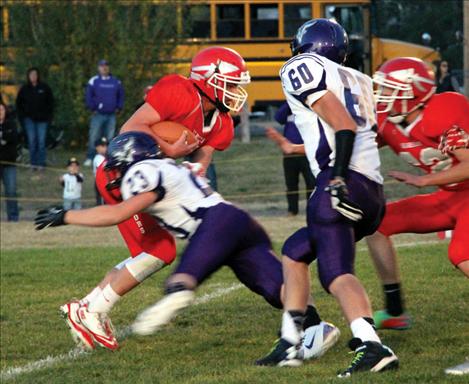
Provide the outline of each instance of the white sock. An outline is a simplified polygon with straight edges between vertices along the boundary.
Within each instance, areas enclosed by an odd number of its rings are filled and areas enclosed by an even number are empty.
[[[90,293],[80,300],[80,305],[83,305],[88,304],[97,297],[97,295],[101,293],[102,289],[98,286],[94,288]]]
[[[350,324],[350,326],[353,336],[362,340],[362,342],[368,341],[372,341],[380,343],[382,342],[371,324],[361,317],[354,320]]]
[[[286,311],[285,313],[284,311],[282,318],[281,337],[290,343],[295,345],[299,343],[300,341],[300,335],[297,329],[297,327],[293,319],[290,314]]]
[[[98,295],[89,303],[88,308],[88,312],[108,313],[112,308],[117,301],[122,297],[116,293],[112,288],[110,284],[108,284],[102,290],[99,295]]]

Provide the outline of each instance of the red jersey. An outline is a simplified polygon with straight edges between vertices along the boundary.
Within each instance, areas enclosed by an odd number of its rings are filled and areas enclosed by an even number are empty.
[[[469,102],[463,95],[452,92],[446,92],[431,97],[420,116],[413,122],[407,126],[393,123],[387,120],[387,115],[378,114],[379,136],[381,141],[388,145],[391,149],[408,163],[421,169],[427,173],[431,173],[443,171],[459,163],[452,153],[455,149],[468,148],[469,144]],[[440,188],[451,191],[469,189],[469,180],[463,182],[441,186]]]
[[[234,136],[234,129],[232,117],[227,113],[221,113],[216,108],[209,122],[204,122],[204,116],[201,97],[197,89],[191,80],[179,75],[169,75],[160,79],[147,94],[145,101],[151,105],[159,114],[162,121],[171,121],[179,123],[190,129],[199,141],[201,146],[207,145],[221,151],[229,147]]]

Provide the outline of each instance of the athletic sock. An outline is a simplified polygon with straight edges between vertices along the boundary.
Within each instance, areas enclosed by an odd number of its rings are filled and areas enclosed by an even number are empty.
[[[87,295],[79,301],[80,305],[87,305],[93,300],[101,293],[102,289],[98,286],[97,286]]]
[[[295,345],[299,343],[301,338],[300,333],[302,329],[304,320],[304,313],[300,311],[287,311],[283,313],[282,320],[281,337],[290,343]]]
[[[401,315],[404,311],[404,305],[403,300],[401,296],[401,289],[399,283],[392,284],[387,284],[383,285],[383,290],[385,295],[386,307],[386,311],[392,316],[397,316]]]
[[[107,313],[111,310],[114,304],[122,297],[116,293],[112,288],[110,284],[108,284],[102,290],[98,296],[91,301],[88,306],[88,311],[90,312]]]
[[[350,323],[350,327],[354,338],[358,338],[363,342],[368,341],[372,341],[376,342],[381,343],[381,341],[375,330],[373,320],[370,318],[361,317],[354,320]]]
[[[316,308],[312,305],[308,305],[306,310],[304,323],[303,324],[303,330],[305,330],[310,327],[313,326],[318,325],[321,323],[321,319],[318,313]]]

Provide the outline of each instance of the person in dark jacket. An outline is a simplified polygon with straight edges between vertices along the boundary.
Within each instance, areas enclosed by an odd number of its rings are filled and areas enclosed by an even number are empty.
[[[449,92],[459,92],[459,85],[457,80],[455,76],[451,74],[448,62],[445,60],[443,60],[438,63],[437,67],[436,76],[436,87],[437,85],[436,93]]]
[[[45,83],[41,81],[38,68],[32,67],[27,72],[27,82],[20,89],[16,100],[16,104],[18,116],[27,136],[30,155],[30,162],[34,169],[40,169],[46,165],[46,137],[48,128],[53,116],[54,100],[52,92],[49,86]]]
[[[7,113],[7,107],[2,101],[0,104],[0,179],[2,180],[5,190],[7,219],[14,222],[18,221],[19,215],[18,204],[16,198],[16,166],[17,148],[18,140],[16,122]]]
[[[114,136],[116,125],[116,114],[122,110],[124,101],[124,91],[120,80],[113,76],[110,72],[109,63],[105,60],[98,61],[98,75],[92,77],[87,84],[85,99],[87,108],[92,112],[89,129],[89,134],[87,158],[84,163],[85,166],[91,166],[93,158],[95,154],[95,142],[102,137],[106,137],[107,141],[111,141]]]
[[[275,115],[275,120],[284,126],[284,133],[282,137],[274,128],[267,128],[267,136],[279,145],[284,154],[283,165],[287,191],[288,213],[291,215],[298,215],[299,187],[299,175],[302,173],[306,188],[306,198],[308,199],[315,185],[315,179],[310,169],[308,160],[304,154],[301,155],[292,153],[287,149],[293,145],[302,145],[303,141],[294,121],[292,112],[286,101],[278,110]]]

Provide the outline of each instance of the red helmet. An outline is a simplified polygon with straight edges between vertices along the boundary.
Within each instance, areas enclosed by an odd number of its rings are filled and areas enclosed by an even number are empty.
[[[192,60],[190,77],[205,96],[209,98],[221,111],[226,112],[229,110],[239,112],[246,101],[248,94],[240,85],[250,84],[250,76],[243,58],[235,51],[231,49],[223,47],[211,47],[200,51]],[[236,85],[236,91],[227,88],[230,86]]]
[[[377,113],[386,113],[392,111],[392,116],[394,122],[400,122],[411,112],[425,104],[436,91],[435,80],[433,71],[421,60],[417,58],[405,57],[392,59],[384,63],[374,75],[373,80],[378,86],[376,93]]]

